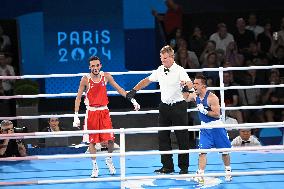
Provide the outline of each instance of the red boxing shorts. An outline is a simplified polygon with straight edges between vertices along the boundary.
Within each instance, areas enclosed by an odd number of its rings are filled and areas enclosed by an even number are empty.
[[[95,110],[97,111],[87,110],[86,113],[85,122],[87,130],[101,130],[112,129],[112,124],[108,109],[103,109],[105,110]],[[89,142],[92,143],[98,143],[107,141],[112,140],[113,142],[114,138],[115,140],[114,133],[98,133],[96,134],[89,134]]]

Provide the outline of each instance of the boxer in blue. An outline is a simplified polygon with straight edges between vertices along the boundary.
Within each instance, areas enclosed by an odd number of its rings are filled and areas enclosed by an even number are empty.
[[[206,82],[206,78],[202,75],[196,75],[193,85],[195,92],[192,93],[184,91],[183,95],[186,101],[195,101],[197,105],[198,110],[199,110],[198,114],[202,125],[221,125],[224,123],[220,119],[220,107],[219,100],[217,96],[211,92],[207,90]],[[226,131],[225,128],[214,128],[210,129],[200,129],[200,134],[199,147],[200,149],[223,148],[231,148],[231,144]],[[200,175],[204,174],[205,169],[207,161],[206,157],[206,153],[199,153],[199,168],[197,172],[196,180],[200,183],[204,183],[204,178]],[[225,179],[227,182],[232,180],[231,174],[230,159],[230,155],[227,153],[223,153],[222,158],[225,166],[225,170],[226,174]]]

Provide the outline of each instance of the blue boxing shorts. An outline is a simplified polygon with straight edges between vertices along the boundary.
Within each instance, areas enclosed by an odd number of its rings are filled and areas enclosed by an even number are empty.
[[[199,138],[199,149],[203,149],[220,148],[231,148],[231,144],[229,140],[229,138],[227,132],[225,128],[214,128],[210,129],[200,129]],[[223,122],[220,120],[215,120],[217,121],[213,121],[206,123],[202,122],[201,125],[223,125]]]

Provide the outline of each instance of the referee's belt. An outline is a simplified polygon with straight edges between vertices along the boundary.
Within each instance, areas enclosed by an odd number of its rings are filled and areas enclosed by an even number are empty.
[[[163,103],[165,102],[162,103],[165,104],[169,106],[174,106],[179,104],[180,103],[184,102],[184,100],[176,102]]]
[[[100,110],[105,110],[109,108],[106,106],[95,106],[97,107],[93,106],[87,106],[87,110],[93,111]]]

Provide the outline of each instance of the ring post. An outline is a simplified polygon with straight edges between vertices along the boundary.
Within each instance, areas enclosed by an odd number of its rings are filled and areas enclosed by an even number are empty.
[[[223,72],[223,68],[221,67],[219,67],[220,71],[219,69],[220,86],[221,87],[220,91],[221,105],[221,112],[222,110],[221,114],[222,114],[221,118],[224,124],[226,119],[225,110],[224,95],[224,87]]]
[[[126,169],[125,171],[126,167],[125,154],[125,130],[124,128],[120,128],[120,162],[121,178],[121,189],[125,189],[126,173]]]

